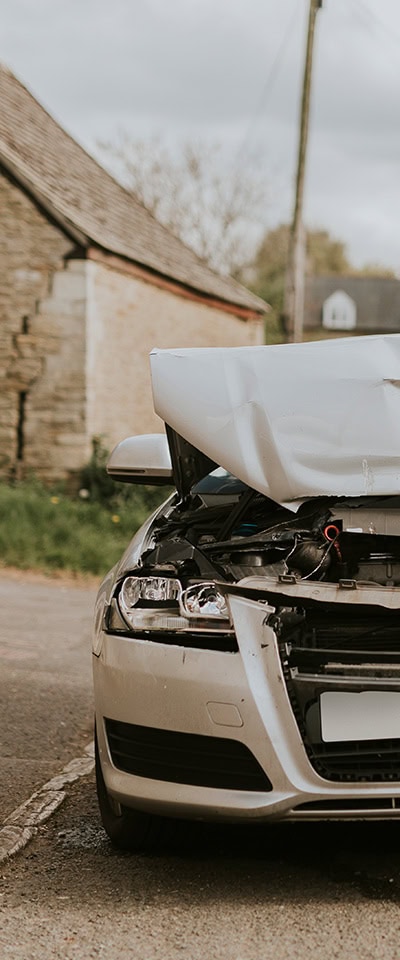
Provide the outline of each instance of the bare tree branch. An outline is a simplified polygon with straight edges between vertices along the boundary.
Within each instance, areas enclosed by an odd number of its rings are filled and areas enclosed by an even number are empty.
[[[158,137],[147,141],[132,139],[125,133],[121,133],[115,142],[99,143],[104,158],[113,171],[156,218],[180,238],[215,269],[222,273],[236,273],[244,263],[248,263],[255,251],[265,219],[267,193],[265,176],[254,161],[248,161],[246,168],[228,170],[221,145],[189,142],[184,143],[179,154],[175,155]]]

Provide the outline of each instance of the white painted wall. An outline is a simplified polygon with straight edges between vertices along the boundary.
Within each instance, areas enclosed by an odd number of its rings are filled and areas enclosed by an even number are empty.
[[[108,449],[124,437],[132,434],[159,431],[162,425],[153,410],[149,362],[148,357],[153,347],[237,346],[263,343],[263,320],[242,321],[228,313],[181,297],[124,273],[118,272],[103,265],[88,261],[86,265],[87,275],[87,336],[86,359],[87,393],[87,428],[89,437],[101,434]]]

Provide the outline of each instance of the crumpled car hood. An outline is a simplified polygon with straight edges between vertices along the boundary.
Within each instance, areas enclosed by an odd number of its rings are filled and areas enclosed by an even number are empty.
[[[400,493],[400,334],[330,340],[310,343],[255,347],[154,350],[150,357],[155,411],[164,421],[202,454],[229,471],[245,483],[279,503],[317,496],[339,496],[390,495]]]

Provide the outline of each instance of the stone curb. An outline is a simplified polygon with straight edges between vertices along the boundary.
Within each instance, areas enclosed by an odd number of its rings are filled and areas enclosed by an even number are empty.
[[[67,792],[64,788],[82,777],[90,774],[94,767],[94,746],[92,741],[85,749],[85,755],[74,759],[66,765],[58,775],[47,782],[38,790],[33,793],[30,798],[14,810],[6,819],[0,830],[0,864],[14,855],[24,848],[37,833],[38,826],[46,821],[61,804],[65,798]]]

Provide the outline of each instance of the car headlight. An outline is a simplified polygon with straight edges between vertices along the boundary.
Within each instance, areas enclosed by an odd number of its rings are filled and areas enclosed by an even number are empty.
[[[156,630],[173,631],[184,629],[187,625],[186,619],[179,614],[178,600],[182,590],[180,582],[176,579],[164,577],[141,577],[127,576],[123,582],[118,597],[118,605],[123,618],[130,627],[136,630]]]
[[[128,627],[130,632],[141,633],[141,632],[198,633],[232,632],[229,621],[229,614],[225,598],[212,582],[197,583],[184,590],[179,580],[170,577],[152,576],[143,577],[130,575],[124,579],[107,610],[104,623],[107,631],[121,633]]]
[[[123,582],[120,593],[120,601],[125,611],[129,611],[133,608],[137,607],[142,601],[154,603],[160,603],[173,601],[177,601],[180,595],[182,589],[179,581],[175,579],[163,577],[137,577],[129,576]]]
[[[194,584],[183,591],[180,597],[180,605],[181,611],[186,616],[190,618],[195,618],[218,619],[229,620],[229,613],[225,597],[216,587],[213,582]]]

